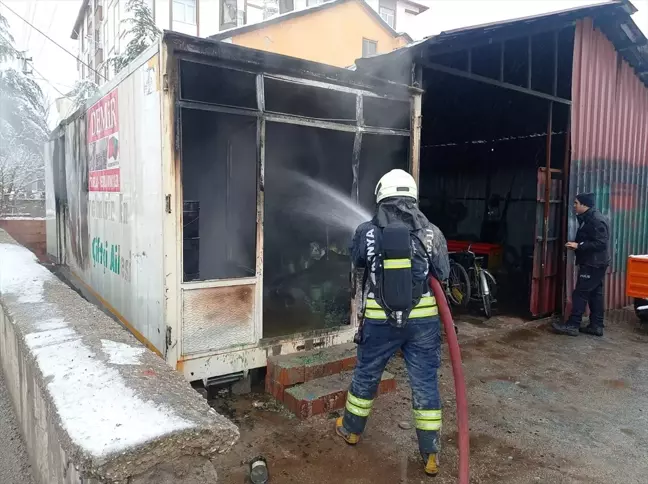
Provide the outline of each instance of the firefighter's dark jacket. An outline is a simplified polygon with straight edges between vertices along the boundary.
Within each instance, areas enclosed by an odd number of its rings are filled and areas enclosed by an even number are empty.
[[[576,252],[576,262],[579,266],[602,267],[607,267],[610,262],[610,246],[609,223],[606,217],[595,208],[591,208],[584,213],[577,216],[579,224],[579,228],[577,232],[575,241],[578,245]]]

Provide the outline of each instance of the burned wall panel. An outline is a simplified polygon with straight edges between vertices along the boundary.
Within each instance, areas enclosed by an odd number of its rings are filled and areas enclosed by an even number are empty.
[[[256,76],[252,73],[182,60],[180,64],[180,98],[184,100],[247,108],[256,109]]]
[[[251,118],[199,110],[183,109],[182,114],[182,164],[183,198],[185,203],[184,244],[184,280],[207,280],[255,277],[256,229],[256,121]]]
[[[383,175],[393,169],[408,170],[409,154],[409,138],[397,136],[381,136],[364,134],[362,140],[359,171],[359,201],[360,205],[373,213],[375,205],[375,188],[378,182]]]
[[[284,81],[267,77],[264,80],[265,107],[268,112],[281,113],[345,123],[356,124],[356,94],[344,92],[336,90]]]
[[[264,252],[264,338],[278,336],[348,324],[350,303],[348,242],[357,220],[351,212],[352,205],[344,205],[350,196],[353,178],[351,168],[354,134],[343,132],[268,122],[266,126]]]

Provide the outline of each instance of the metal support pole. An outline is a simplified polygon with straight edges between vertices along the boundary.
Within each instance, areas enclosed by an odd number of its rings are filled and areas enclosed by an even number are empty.
[[[420,159],[421,139],[422,117],[422,94],[414,94],[411,103],[411,116],[410,127],[411,131],[410,140],[410,172],[418,185],[420,177]],[[422,65],[416,64],[413,74],[412,85],[422,86]]]
[[[505,62],[505,42],[501,42],[500,47],[501,45],[500,56],[500,68],[499,81],[503,83],[504,82]]]
[[[530,35],[528,38],[528,70],[527,87],[528,89],[532,89],[532,55],[532,38]]]
[[[553,102],[549,102],[547,127],[546,150],[545,182],[543,224],[542,247],[541,258],[542,256],[541,272],[539,282],[539,303],[540,307],[539,312],[542,313],[546,312],[545,304],[547,300],[545,293],[548,287],[547,281],[548,257],[549,222],[551,211],[551,163]]]

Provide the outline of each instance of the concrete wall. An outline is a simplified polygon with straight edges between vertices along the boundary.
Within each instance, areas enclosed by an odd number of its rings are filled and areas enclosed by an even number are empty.
[[[217,473],[212,459],[220,453],[225,452],[238,440],[238,430],[230,421],[219,415],[175,372],[114,321],[84,300],[37,262],[34,255],[0,229],[0,362],[28,450],[35,479],[40,484],[105,483],[156,484],[217,482]]]
[[[387,53],[406,44],[405,38],[395,36],[367,11],[369,7],[355,1],[344,3],[306,15],[299,16],[233,37],[232,43],[247,47],[324,63],[340,67],[347,67],[353,65],[356,59],[362,57],[363,38],[377,42],[377,54]]]

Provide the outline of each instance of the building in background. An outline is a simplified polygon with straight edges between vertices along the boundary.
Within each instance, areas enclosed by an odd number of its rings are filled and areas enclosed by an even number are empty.
[[[264,21],[226,30],[209,38],[229,42],[238,45],[342,67],[352,66],[357,58],[390,52],[411,42],[411,38],[406,34],[398,34],[381,15],[362,0],[336,0],[280,15]]]
[[[209,37],[226,30],[266,21],[274,17],[291,12],[317,6],[326,2],[322,0],[148,0],[157,26],[162,30],[170,30],[201,37]],[[125,30],[122,21],[127,18],[126,5],[128,0],[83,0],[72,31],[71,38],[78,41],[79,62],[78,66],[79,78],[91,80],[100,85],[115,74],[104,64],[106,60],[118,54],[126,47]],[[403,30],[411,18],[428,9],[425,5],[414,0],[367,0],[366,3],[394,32]],[[376,52],[384,52],[390,50],[384,50],[380,45],[376,45]],[[366,48],[370,53],[374,46],[368,42]],[[343,38],[347,33],[340,33]]]

